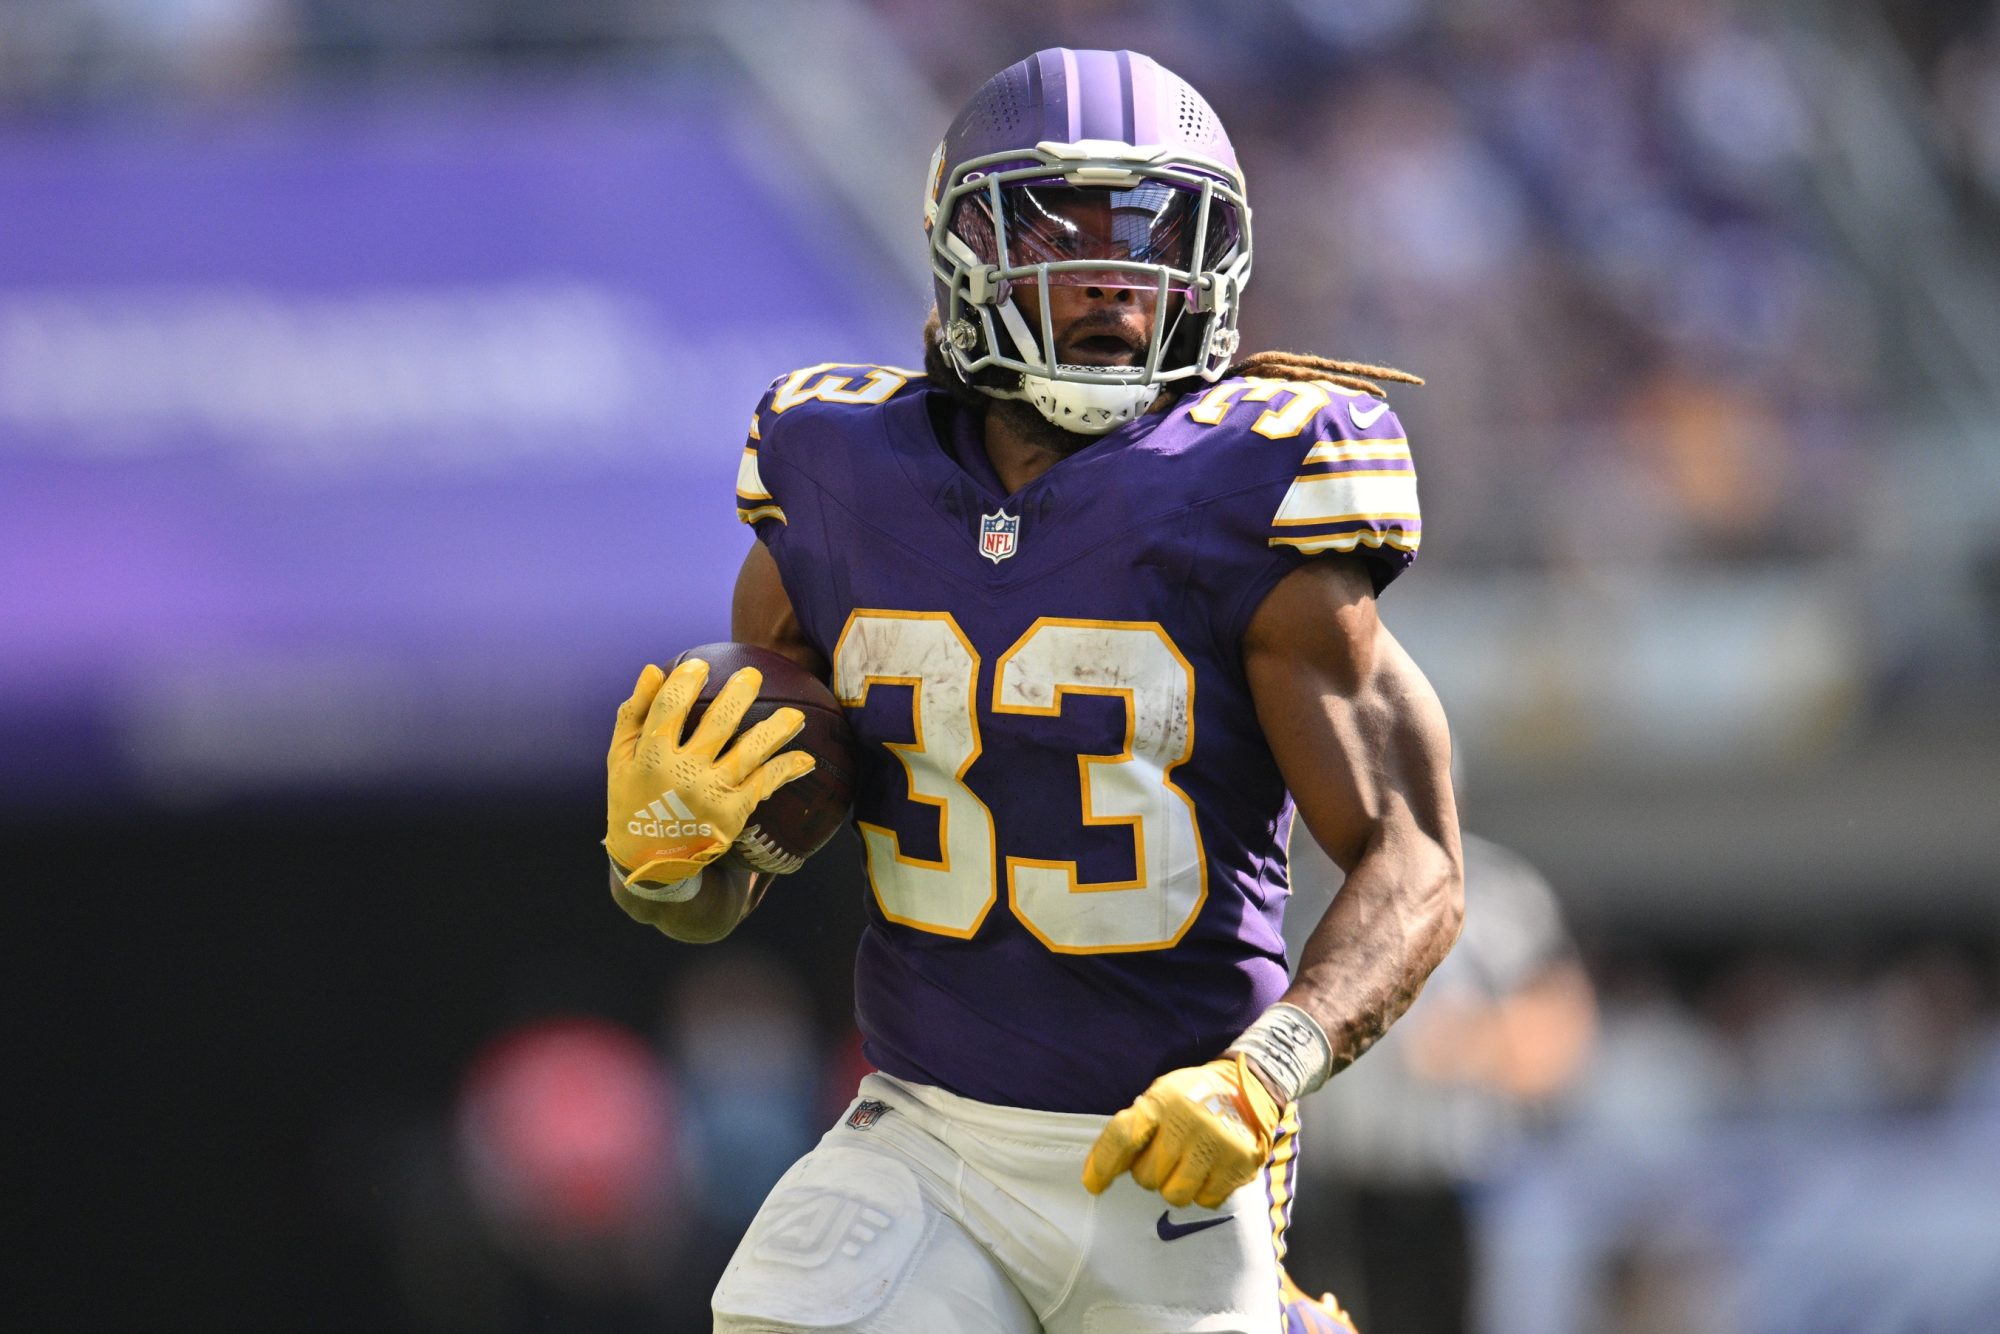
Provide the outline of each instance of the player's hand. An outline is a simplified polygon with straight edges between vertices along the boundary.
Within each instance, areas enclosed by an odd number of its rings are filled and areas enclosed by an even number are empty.
[[[1115,1115],[1092,1147],[1081,1178],[1090,1193],[1100,1194],[1127,1169],[1141,1187],[1159,1192],[1170,1206],[1218,1207],[1234,1191],[1252,1180],[1268,1161],[1281,1111],[1267,1088],[1238,1055],[1171,1072],[1158,1078],[1131,1106]]]
[[[712,701],[691,735],[683,739],[687,717],[708,676],[708,664],[689,658],[668,675],[649,663],[631,695],[619,708],[608,759],[606,850],[631,881],[670,884],[690,878],[730,849],[756,806],[782,785],[810,771],[816,762],[806,751],[777,752],[801,730],[805,719],[797,708],[783,707],[745,732],[725,754],[722,750],[762,686],[761,672],[747,667],[736,672]]]

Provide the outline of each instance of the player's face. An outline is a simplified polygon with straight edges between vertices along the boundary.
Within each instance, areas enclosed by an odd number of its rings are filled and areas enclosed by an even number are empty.
[[[1054,284],[1050,288],[1050,311],[1058,363],[1087,366],[1134,366],[1144,360],[1157,310],[1156,293],[1106,284]],[[1016,286],[1013,295],[1030,327],[1039,330],[1042,317],[1039,288],[1025,284]]]
[[[1128,190],[1051,185],[1020,188],[1008,194],[1008,264],[1014,267],[1096,260],[1129,261],[1187,269],[1193,260],[1193,197],[1182,191],[1158,185]],[[1051,272],[1048,292],[1057,361],[1083,366],[1130,366],[1143,362],[1159,311],[1159,288],[1149,275],[1128,270],[1084,268]],[[1037,282],[1015,282],[1011,294],[1038,335],[1042,316],[1042,290]]]

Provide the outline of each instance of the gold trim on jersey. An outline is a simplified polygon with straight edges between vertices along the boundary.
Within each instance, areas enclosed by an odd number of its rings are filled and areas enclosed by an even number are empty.
[[[1326,551],[1351,552],[1360,546],[1379,548],[1386,545],[1397,550],[1414,553],[1419,549],[1421,535],[1417,530],[1393,529],[1382,531],[1356,530],[1338,534],[1292,537],[1273,537],[1268,540],[1268,546],[1291,546],[1306,554],[1318,554]]]
[[[1415,477],[1415,469],[1408,465],[1400,467],[1366,469],[1299,474],[1294,477],[1294,484],[1345,478]]]
[[[1304,458],[1302,466],[1391,459],[1410,459],[1407,437],[1385,438],[1376,439],[1330,439],[1315,444]]]

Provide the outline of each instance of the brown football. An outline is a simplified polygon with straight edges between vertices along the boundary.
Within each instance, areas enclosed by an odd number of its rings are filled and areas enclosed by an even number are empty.
[[[858,745],[833,692],[811,673],[775,651],[730,641],[692,647],[676,657],[672,666],[693,657],[707,662],[710,673],[689,716],[690,730],[732,675],[742,667],[755,667],[764,675],[759,695],[747,711],[738,733],[784,706],[796,707],[805,715],[804,727],[785,749],[804,749],[816,758],[814,770],[782,787],[754,811],[744,831],[751,849],[738,848],[757,869],[786,873],[796,870],[845,824],[852,806],[858,763]]]

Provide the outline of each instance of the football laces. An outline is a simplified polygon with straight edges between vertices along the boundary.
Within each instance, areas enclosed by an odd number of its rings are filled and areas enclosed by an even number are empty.
[[[787,852],[768,836],[758,824],[747,825],[737,840],[733,849],[741,859],[755,870],[770,874],[787,875],[795,873],[804,865],[805,858],[799,854]]]

